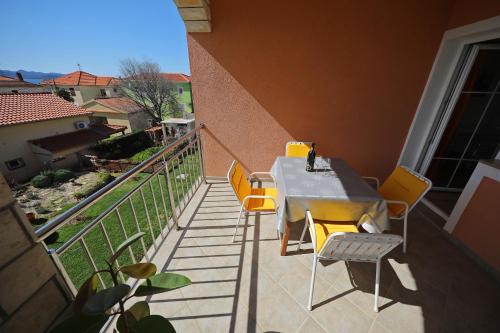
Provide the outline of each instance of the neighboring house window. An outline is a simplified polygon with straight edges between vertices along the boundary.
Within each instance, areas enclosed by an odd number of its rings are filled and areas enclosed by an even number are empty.
[[[24,167],[25,165],[25,163],[23,159],[22,158],[19,158],[12,160],[4,162],[9,170],[12,170]]]
[[[15,94],[19,93],[19,91],[17,90],[11,90],[11,92]]]
[[[183,88],[182,87],[178,87],[178,94],[181,95],[183,94]]]
[[[113,88],[113,92],[117,93],[118,92],[117,88]]]
[[[100,89],[100,93],[102,97],[106,97],[107,95],[106,90],[104,89]]]
[[[75,89],[73,88],[69,88],[69,92],[71,96],[76,96]]]

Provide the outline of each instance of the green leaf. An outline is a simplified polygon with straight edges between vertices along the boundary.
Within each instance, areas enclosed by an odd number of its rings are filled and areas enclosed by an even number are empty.
[[[114,262],[123,252],[126,249],[132,244],[136,241],[138,240],[145,235],[145,232],[140,232],[136,234],[135,234],[129,238],[119,245],[116,251],[109,260],[110,265],[111,264],[115,263]]]
[[[124,273],[131,277],[139,279],[143,279],[148,278],[152,276],[156,273],[157,269],[155,265],[151,263],[137,263],[139,264],[135,264],[121,267],[120,270]]]
[[[160,273],[149,278],[138,287],[134,295],[135,296],[144,296],[156,294],[184,287],[191,284],[191,280],[187,277],[183,275],[172,273]]]
[[[127,327],[131,327],[137,323],[137,322],[133,316],[130,312],[126,311],[125,313],[121,314],[118,318],[117,322],[116,327],[120,333],[125,333],[131,331],[127,329]],[[125,324],[125,318],[126,316],[126,321],[128,325]]]
[[[84,306],[82,312],[89,314],[103,314],[120,300],[126,296],[130,290],[130,286],[123,284],[118,285],[107,289],[105,289],[90,297]]]
[[[51,330],[50,329],[50,333],[65,333],[69,332],[76,333],[98,333],[107,321],[107,317],[104,315],[96,315],[92,316],[86,315],[77,315],[69,318],[65,320]]]
[[[165,318],[159,315],[152,315],[143,318],[137,322],[134,326],[132,326],[130,331],[133,333],[174,333],[176,332],[174,328],[169,321]]]
[[[98,285],[98,277],[95,272],[91,277],[84,282],[80,288],[75,298],[73,305],[73,309],[75,314],[80,313],[88,298],[96,293]]]
[[[131,327],[141,319],[150,315],[150,310],[147,302],[143,301],[140,301],[136,303],[123,314],[119,316],[117,323],[117,328],[119,332],[126,332],[125,323],[125,318],[126,316],[128,326]]]

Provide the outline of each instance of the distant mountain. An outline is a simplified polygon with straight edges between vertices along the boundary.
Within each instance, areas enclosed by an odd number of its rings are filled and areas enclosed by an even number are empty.
[[[51,73],[21,70],[16,71],[6,70],[1,70],[0,68],[0,75],[6,76],[14,78],[16,77],[16,72],[18,72],[22,74],[24,80],[31,83],[35,83],[37,84],[44,80],[49,79],[56,78],[64,75],[65,74],[49,72]]]

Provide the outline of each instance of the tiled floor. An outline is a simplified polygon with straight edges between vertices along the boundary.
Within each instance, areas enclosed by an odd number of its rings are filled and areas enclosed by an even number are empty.
[[[178,332],[475,332],[500,332],[500,285],[444,238],[425,218],[417,207],[411,215],[409,225],[409,249],[405,256],[398,247],[383,260],[381,276],[380,313],[372,312],[375,264],[332,262],[318,266],[313,311],[307,311],[305,307],[309,288],[312,256],[309,245],[297,254],[295,241],[302,226],[298,222],[294,226],[286,257],[279,257],[279,245],[275,229],[274,215],[248,216],[245,228],[240,228],[237,242],[232,244],[231,239],[239,209],[238,203],[226,183],[213,183],[201,187],[183,215],[180,223],[184,229],[170,232],[153,261],[164,271],[178,272],[189,276],[193,282],[191,286],[171,292],[157,295],[150,300],[151,312],[169,317]],[[402,226],[395,222],[392,232],[400,233]]]

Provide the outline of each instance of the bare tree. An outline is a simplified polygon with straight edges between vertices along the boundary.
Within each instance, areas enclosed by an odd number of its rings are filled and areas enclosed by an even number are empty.
[[[160,68],[157,63],[149,61],[138,61],[134,59],[127,59],[120,62],[121,82],[121,91],[147,112],[157,121],[161,121],[164,115],[171,116],[176,115],[180,109],[177,92],[174,83],[165,79],[161,74]]]

